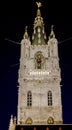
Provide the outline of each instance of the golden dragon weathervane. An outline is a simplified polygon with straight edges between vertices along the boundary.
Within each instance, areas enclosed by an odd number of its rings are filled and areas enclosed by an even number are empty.
[[[42,5],[42,3],[41,2],[36,2],[36,3],[39,9]]]

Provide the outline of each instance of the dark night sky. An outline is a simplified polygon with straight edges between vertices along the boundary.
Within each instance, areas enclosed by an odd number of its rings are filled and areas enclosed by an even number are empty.
[[[1,55],[0,62],[0,130],[7,130],[9,122],[10,116],[12,113],[15,117],[17,113],[17,100],[18,94],[17,96],[18,91],[18,87],[17,89],[18,83],[18,70],[19,66],[20,50],[20,45],[15,44],[11,42],[5,40],[5,38],[7,38],[17,42],[20,42],[23,37],[24,31],[25,26],[28,25],[28,30],[30,37],[33,29],[33,22],[36,15],[36,12],[37,8],[35,2],[35,0],[24,0],[23,3],[19,3],[17,0],[17,3],[9,1],[8,5],[7,3],[3,3],[0,6],[3,8],[1,9],[0,7],[0,57]],[[56,36],[59,42],[69,38],[72,37],[72,22],[71,17],[72,17],[70,5],[72,3],[68,3],[66,0],[64,4],[62,1],[54,1],[42,0],[43,5],[41,8],[42,16],[44,19],[45,25],[45,29],[48,37],[50,32],[50,27],[53,23],[55,27],[54,28]],[[63,114],[63,119],[64,123],[68,124],[72,124],[72,39],[67,41],[66,41],[59,44],[59,54],[61,71],[62,83],[61,81],[62,86],[61,88],[62,92],[62,96]],[[12,65],[17,64],[19,65],[14,66]]]

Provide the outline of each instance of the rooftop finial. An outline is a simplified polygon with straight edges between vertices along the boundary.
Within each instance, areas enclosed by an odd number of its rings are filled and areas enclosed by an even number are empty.
[[[54,25],[52,25],[51,28],[50,38],[54,38],[55,36],[54,29],[53,31]]]
[[[41,2],[36,2],[36,3],[39,9],[42,5],[42,3]]]
[[[28,27],[26,25],[25,29],[24,38],[28,39],[28,34],[27,29]]]
[[[27,31],[28,26],[25,26],[25,31]]]
[[[42,3],[40,2],[36,2],[38,8],[37,12],[37,16],[41,16],[40,8],[42,5]]]

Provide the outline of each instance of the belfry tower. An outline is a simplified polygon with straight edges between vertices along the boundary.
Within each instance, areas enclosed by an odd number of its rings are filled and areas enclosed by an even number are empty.
[[[32,36],[32,44],[30,41],[27,30],[27,28],[26,26],[25,32],[23,38],[21,42],[21,54],[20,61],[19,76],[18,80],[19,84],[18,99],[18,124],[33,124],[37,125],[42,124],[58,124],[62,123],[62,113],[61,94],[61,90],[60,85],[61,77],[59,64],[58,49],[58,42],[56,38],[53,30],[53,25],[51,28],[51,32],[48,41],[47,40],[44,25],[43,18],[41,17],[41,13],[40,8],[41,4],[40,2],[36,4],[38,5],[37,13],[36,17],[34,21],[34,28]]]
[[[33,30],[32,37],[32,42],[31,44],[30,38],[27,31],[27,27],[25,28],[25,32],[23,38],[21,42],[21,49],[20,64],[18,82],[19,82],[18,95],[18,107],[17,124],[20,125],[27,125],[29,124],[34,125],[38,125],[57,124],[62,124],[62,112],[61,93],[61,88],[60,84],[61,80],[61,73],[59,65],[58,48],[58,42],[55,36],[53,29],[53,25],[51,26],[51,30],[50,35],[48,41],[47,39],[45,31],[43,18],[41,16],[41,10],[40,12],[41,3],[39,2],[40,3],[37,2],[38,7],[37,12],[36,19],[35,17]]]

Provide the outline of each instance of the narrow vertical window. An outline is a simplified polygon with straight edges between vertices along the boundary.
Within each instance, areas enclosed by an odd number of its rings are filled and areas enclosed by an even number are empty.
[[[50,91],[48,91],[48,106],[52,106],[52,92]]]
[[[27,106],[32,106],[32,95],[31,91],[28,91],[27,96]]]

